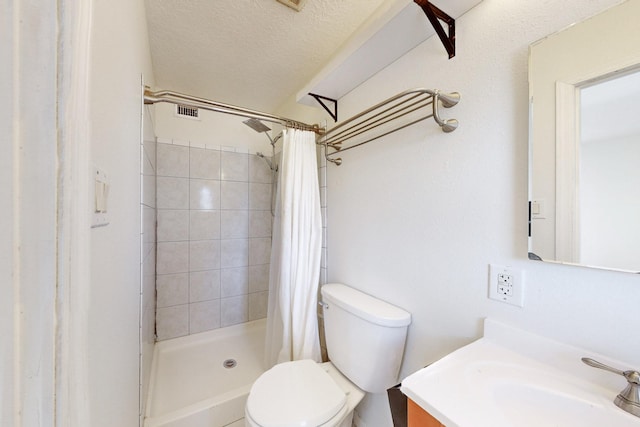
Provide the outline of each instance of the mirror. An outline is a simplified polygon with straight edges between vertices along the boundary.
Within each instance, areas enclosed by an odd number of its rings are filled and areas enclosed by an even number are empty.
[[[640,24],[640,1],[629,0],[591,18],[532,44],[529,50],[530,154],[530,183],[529,188],[530,216],[529,258],[533,259],[625,271],[640,272]]]

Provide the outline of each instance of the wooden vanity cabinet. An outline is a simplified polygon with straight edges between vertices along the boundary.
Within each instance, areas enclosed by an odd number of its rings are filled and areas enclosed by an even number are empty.
[[[446,427],[437,420],[417,404],[413,401],[411,399],[407,399],[407,415],[408,427]]]

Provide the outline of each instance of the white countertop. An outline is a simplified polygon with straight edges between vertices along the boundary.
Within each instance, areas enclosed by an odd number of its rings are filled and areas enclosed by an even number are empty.
[[[581,357],[589,357],[619,369],[640,369],[616,360],[505,325],[486,318],[482,338],[454,352],[403,380],[401,389],[403,393],[448,427],[530,427],[571,426],[590,427],[640,427],[640,418],[627,413],[613,404],[614,397],[628,384],[622,376],[587,366],[581,362]]]

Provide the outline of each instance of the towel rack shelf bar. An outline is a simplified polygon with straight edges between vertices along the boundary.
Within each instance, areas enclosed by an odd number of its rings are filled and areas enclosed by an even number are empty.
[[[396,110],[399,105],[395,105],[376,114],[364,120],[357,125],[351,127],[341,131],[326,139],[325,142],[330,146],[339,146],[342,142],[395,120],[429,105],[433,102],[432,99],[422,99],[410,104],[401,110]],[[427,118],[433,116],[430,114]]]
[[[378,139],[432,117],[444,132],[451,132],[457,128],[458,124],[457,120],[451,119],[444,120],[440,118],[439,111],[440,105],[446,108],[450,108],[456,105],[461,97],[457,92],[448,93],[422,88],[418,88],[405,91],[375,105],[325,131],[319,138],[320,143],[325,146],[325,158],[329,161],[338,165],[342,164],[342,159],[335,157],[340,153]],[[430,106],[428,114],[423,114],[416,118],[417,114]],[[349,140],[353,140],[350,145],[346,145]]]

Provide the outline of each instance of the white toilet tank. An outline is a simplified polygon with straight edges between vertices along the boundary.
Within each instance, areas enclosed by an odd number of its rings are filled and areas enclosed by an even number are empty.
[[[326,343],[329,359],[343,374],[364,391],[375,393],[383,392],[396,384],[402,361],[408,326],[411,322],[411,315],[407,311],[342,284],[328,284],[321,287],[323,306]]]

